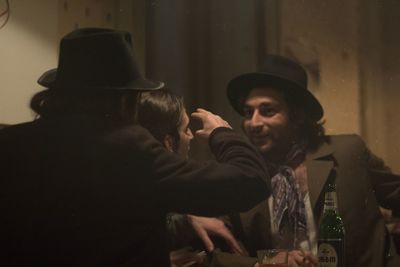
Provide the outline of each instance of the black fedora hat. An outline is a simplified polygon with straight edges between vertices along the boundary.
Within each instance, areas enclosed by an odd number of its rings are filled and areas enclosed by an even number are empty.
[[[151,81],[144,78],[141,74],[134,56],[132,45],[132,41],[130,33],[111,29],[95,28],[83,28],[71,32],[62,38],[60,45],[58,67],[45,72],[38,80],[39,84],[53,90],[62,90],[71,91],[78,90],[82,91],[115,90],[155,90],[163,87],[165,83]]]
[[[249,73],[237,76],[230,81],[227,87],[227,96],[232,106],[239,114],[243,115],[243,105],[244,101],[251,89],[261,87],[270,86],[278,90],[284,90],[294,96],[300,103],[304,105],[305,109],[312,119],[319,121],[323,116],[323,109],[320,103],[315,97],[307,88],[307,74],[303,67],[299,64],[285,57],[274,55],[268,55],[265,60],[263,65],[258,72]]]

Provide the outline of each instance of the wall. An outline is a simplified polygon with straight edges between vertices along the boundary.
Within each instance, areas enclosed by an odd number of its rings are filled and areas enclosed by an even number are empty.
[[[359,36],[358,31],[359,23],[358,0],[347,1],[291,0],[282,0],[281,5],[281,53],[294,57],[304,64],[308,69],[310,89],[320,101],[325,111],[326,127],[327,133],[360,133],[360,96],[359,87],[358,44]]]
[[[255,70],[258,62],[258,33],[263,30],[263,22],[257,11],[261,11],[259,1],[227,0],[210,0],[198,1],[192,0],[154,0],[148,10],[149,14],[147,57],[147,69],[150,78],[164,81],[167,87],[179,94],[184,96],[188,112],[192,112],[195,108],[204,107],[220,115],[230,122],[238,130],[241,119],[229,105],[226,95],[226,86],[229,80],[239,74],[250,71]],[[207,147],[195,140],[191,145],[191,157],[204,159],[210,158]],[[192,123],[195,128],[199,126],[194,119]]]
[[[58,33],[57,1],[51,0],[9,0],[10,4],[11,14],[8,22],[4,28],[0,29],[0,78],[1,82],[0,95],[0,123],[11,124],[33,119],[33,115],[28,106],[31,96],[41,88],[36,82],[39,76],[45,71],[55,66],[56,62],[56,46]],[[4,8],[3,4],[0,8]]]
[[[94,27],[113,28],[130,32],[133,39],[133,45],[136,53],[136,57],[142,70],[145,68],[145,58],[146,48],[145,50],[146,24],[146,0],[58,0],[58,7],[59,21],[58,34],[60,39],[67,33],[75,29],[85,27]]]
[[[115,5],[116,1],[112,0],[58,0],[59,29],[58,27],[59,38],[60,38],[69,32],[73,30],[78,28],[89,27],[96,27],[113,28],[115,24]]]
[[[384,14],[382,14],[383,19],[383,43],[385,44],[384,55],[383,54],[384,61],[383,70],[384,68],[382,92],[385,96],[381,98],[386,108],[386,112],[381,120],[385,121],[387,126],[388,131],[384,131],[386,143],[388,163],[397,173],[400,173],[400,142],[399,138],[400,134],[400,110],[399,106],[400,98],[400,91],[399,87],[400,83],[400,53],[399,49],[400,45],[400,39],[398,34],[396,33],[400,27],[400,19],[399,15],[400,5],[399,1],[392,0],[382,2]],[[385,130],[375,126],[372,124],[371,126],[374,130],[374,132]]]
[[[88,27],[95,27],[118,28],[132,32],[138,51],[137,56],[140,63],[144,68],[145,54],[145,23],[144,18],[145,0],[136,0],[132,1],[126,0],[38,0],[10,0],[10,17],[8,23],[0,31],[0,76],[1,80],[0,99],[0,123],[12,124],[34,119],[34,115],[29,108],[29,102],[33,94],[43,89],[36,82],[38,78],[44,71],[56,67],[58,55],[59,40],[67,33],[77,28]],[[6,7],[5,1],[0,1],[0,14]],[[4,22],[3,16],[0,20],[0,25]]]
[[[400,134],[400,112],[398,103],[400,98],[400,91],[398,87],[400,80],[400,53],[398,48],[400,44],[399,35],[395,34],[400,25],[400,19],[398,15],[400,8],[400,2],[396,0],[374,1],[350,0],[346,1],[294,0],[282,0],[278,9],[280,25],[279,36],[280,52],[298,59],[306,65],[310,79],[310,88],[324,107],[327,133],[333,134],[348,133],[355,133],[360,134],[374,153],[383,158],[388,165],[396,172],[400,172],[400,142],[397,138]]]

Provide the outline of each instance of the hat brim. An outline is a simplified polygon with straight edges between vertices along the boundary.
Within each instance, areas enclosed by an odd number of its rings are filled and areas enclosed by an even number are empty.
[[[244,101],[251,89],[259,87],[271,86],[275,89],[289,92],[295,96],[304,106],[306,111],[314,120],[319,121],[323,116],[323,109],[320,103],[311,92],[302,86],[290,80],[263,72],[255,72],[241,75],[236,77],[229,82],[227,88],[227,96],[233,108],[241,115],[243,115],[243,107]]]
[[[164,83],[157,81],[152,81],[142,78],[138,78],[131,82],[118,86],[119,87],[113,86],[93,86],[93,90],[124,90],[145,91],[157,90],[164,87]],[[57,68],[46,71],[39,78],[37,82],[41,85],[47,88],[62,88],[65,86],[57,84],[56,80],[57,74]],[[81,88],[83,86],[76,85],[77,88]],[[86,85],[84,89],[90,89]],[[67,87],[69,88],[75,85],[71,85]]]

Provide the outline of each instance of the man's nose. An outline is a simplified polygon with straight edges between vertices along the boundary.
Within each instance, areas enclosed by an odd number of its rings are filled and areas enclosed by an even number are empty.
[[[263,123],[260,115],[257,110],[255,110],[252,115],[252,116],[249,121],[249,125],[252,131],[258,131],[262,129],[263,125]]]
[[[250,121],[251,125],[255,127],[262,125],[262,120],[260,115],[258,111],[256,110],[255,110],[252,115]]]

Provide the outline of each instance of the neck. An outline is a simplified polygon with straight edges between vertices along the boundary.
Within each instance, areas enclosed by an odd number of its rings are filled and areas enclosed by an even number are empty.
[[[292,167],[295,167],[304,161],[305,157],[305,153],[307,148],[307,146],[305,142],[293,142],[289,144],[288,145],[288,146],[283,149],[272,151],[274,150],[264,153],[264,159],[278,165],[288,165]]]
[[[279,151],[270,151],[263,153],[263,156],[266,161],[269,161],[275,164],[277,164],[279,165],[284,163],[285,161],[286,156],[288,151],[281,150]]]

